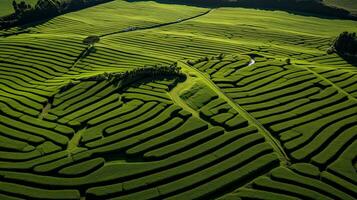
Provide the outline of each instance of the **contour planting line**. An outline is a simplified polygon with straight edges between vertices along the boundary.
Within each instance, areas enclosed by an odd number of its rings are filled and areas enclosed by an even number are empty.
[[[341,88],[328,79],[311,69],[309,66],[304,67],[300,66],[297,66],[304,69],[305,69],[316,76],[317,77],[329,84],[339,92],[343,94],[349,98],[351,100],[357,101],[357,98],[356,98],[350,94],[345,91]]]
[[[192,72],[193,71],[201,78],[205,81],[208,86],[214,91],[234,109],[246,119],[247,119],[249,123],[257,127],[257,128],[261,134],[265,137],[266,141],[270,143],[275,151],[277,153],[282,165],[287,166],[285,165],[289,165],[290,161],[289,157],[287,155],[284,150],[279,141],[277,141],[261,123],[253,117],[253,116],[237,103],[236,103],[229,97],[223,92],[221,90],[218,86],[216,86],[214,82],[208,78],[207,77],[207,76],[197,69],[193,67],[191,67],[184,62],[179,60],[177,64],[182,64],[183,68],[184,68]]]
[[[194,19],[205,15],[211,12],[214,9],[210,9],[206,11],[197,15],[193,16],[180,20],[178,20],[171,22],[164,23],[146,27],[141,27],[129,28],[122,30],[110,33],[103,34],[98,36],[100,38],[101,38],[112,35],[117,34],[129,32],[132,32],[142,30],[152,29],[170,25],[175,24],[181,23],[186,21]],[[92,47],[95,47],[91,45],[89,46],[87,46],[79,55],[74,62],[70,68],[71,69],[75,68],[75,67],[77,64],[79,62],[86,56]]]

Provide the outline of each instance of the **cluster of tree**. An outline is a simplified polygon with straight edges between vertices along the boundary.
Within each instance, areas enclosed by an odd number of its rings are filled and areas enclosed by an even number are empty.
[[[343,56],[350,56],[357,57],[357,37],[356,33],[343,32],[338,36],[334,42],[332,47],[328,50],[328,53],[333,53],[335,52]]]
[[[63,92],[71,88],[75,85],[82,81],[108,81],[112,83],[120,88],[124,87],[134,82],[139,80],[148,78],[155,79],[171,76],[182,78],[187,77],[181,72],[181,68],[177,66],[177,63],[173,63],[175,64],[164,66],[160,65],[140,67],[129,71],[112,73],[107,73],[107,72],[93,76],[89,77],[81,78],[74,81],[70,81],[69,83],[64,86],[60,88],[60,92]]]
[[[32,10],[32,6],[28,3],[24,1],[22,1],[19,3],[18,3],[14,0],[13,0],[12,5],[15,12],[15,13],[19,15],[29,10]]]
[[[169,76],[186,76],[182,73],[181,72],[181,68],[177,66],[176,62],[175,64],[170,65],[166,66],[159,65],[142,67],[120,73],[105,73],[91,77],[85,78],[85,80],[92,80],[99,81],[106,80],[118,85],[122,86],[134,82],[143,78],[155,78]]]
[[[13,0],[12,4],[15,12],[11,15],[0,17],[0,28],[7,28],[28,23],[46,19],[54,17],[61,14],[77,10],[96,5],[102,3],[108,2],[113,0],[38,0],[35,6],[32,6],[23,0],[19,2],[15,0]]]

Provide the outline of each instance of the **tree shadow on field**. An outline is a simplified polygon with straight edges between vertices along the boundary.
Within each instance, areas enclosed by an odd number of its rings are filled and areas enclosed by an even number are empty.
[[[22,25],[18,25],[13,27],[4,28],[0,28],[0,31],[2,31],[2,34],[0,34],[0,38],[5,38],[11,36],[27,33],[28,34],[34,33],[38,32],[33,29],[47,22],[52,19],[45,19],[39,21],[28,23]]]
[[[24,29],[34,27],[40,26],[40,25],[44,24],[53,19],[54,18],[45,18],[47,19],[43,19],[31,22],[26,23],[26,24],[20,25],[17,27]]]
[[[232,1],[227,1],[225,2],[213,0],[202,1],[198,0],[152,0],[159,3],[167,4],[171,4],[193,6],[207,8],[232,7],[236,7],[256,9],[262,10],[273,11],[285,11],[291,14],[311,17],[315,17],[327,19],[344,19],[357,20],[357,16],[353,15],[348,11],[340,8],[330,7],[326,5],[322,4],[321,5],[315,4],[310,5],[307,3],[302,5],[298,3],[283,3],[279,1],[273,0],[271,1],[273,2],[257,0],[241,1],[237,0],[236,2]],[[148,1],[150,0],[125,0],[128,2],[135,2]]]
[[[355,67],[357,67],[357,57],[353,56],[350,56],[338,54],[338,56],[339,56],[344,60],[351,65]]]
[[[12,32],[8,34],[6,34],[0,35],[0,37],[5,36],[5,37],[13,35],[15,35],[23,33],[31,33],[31,28],[35,28],[44,24],[51,20],[51,18],[47,18],[49,19],[45,19],[32,22],[26,23],[22,25],[18,25],[13,27],[11,27],[0,29],[0,30],[4,31],[8,31],[12,29],[16,28],[16,32]]]

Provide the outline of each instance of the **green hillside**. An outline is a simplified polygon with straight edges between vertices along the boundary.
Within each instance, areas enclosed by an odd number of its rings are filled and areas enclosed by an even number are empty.
[[[211,8],[159,3],[151,1],[135,2],[116,0],[25,26],[0,30],[0,199],[72,199],[85,200],[112,199],[175,199],[180,200],[205,199],[335,199],[352,200],[356,198],[357,176],[357,62],[346,60],[337,54],[326,54],[336,37],[343,31],[357,32],[357,21],[323,18],[293,14],[287,12],[228,7]]]
[[[328,5],[334,6],[346,9],[355,14],[357,14],[357,2],[353,0],[324,0],[324,2]]]

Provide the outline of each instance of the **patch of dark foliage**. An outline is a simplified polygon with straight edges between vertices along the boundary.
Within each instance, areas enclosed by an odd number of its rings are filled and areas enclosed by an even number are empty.
[[[108,81],[112,83],[117,87],[122,88],[136,81],[151,77],[152,78],[156,79],[169,76],[174,76],[179,78],[183,78],[187,77],[181,72],[181,68],[177,66],[177,63],[173,63],[172,65],[163,66],[163,65],[148,66],[137,68],[127,71],[123,72],[119,72],[107,73],[106,72],[93,76],[80,78],[69,82],[65,85],[60,88],[59,90],[61,93],[66,91],[82,81]]]
[[[332,54],[332,53],[336,53],[349,62],[354,65],[357,65],[357,34],[355,33],[343,32],[336,38],[332,46],[328,49],[327,53]]]
[[[0,18],[0,29],[9,28],[11,27],[23,25],[34,22],[48,19],[66,13],[97,5],[103,3],[109,2],[114,0],[39,0],[34,7],[24,1],[19,2],[19,3],[15,0],[13,0],[12,5],[15,11],[15,12],[9,15]]]
[[[357,56],[357,37],[356,33],[343,32],[335,40],[331,50],[340,54],[351,56]]]

